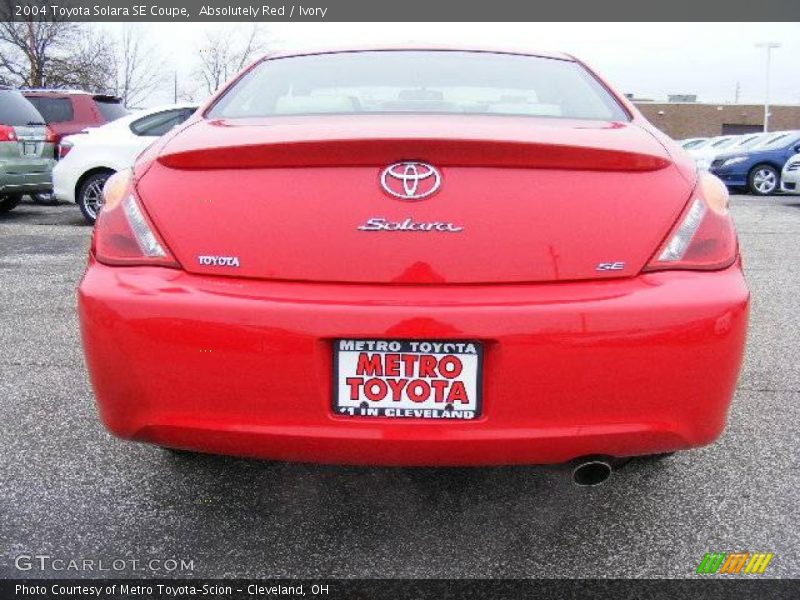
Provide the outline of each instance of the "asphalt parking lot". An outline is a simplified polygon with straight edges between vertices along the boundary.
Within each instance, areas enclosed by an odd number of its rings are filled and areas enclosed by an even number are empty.
[[[75,205],[43,206],[25,203],[0,219],[0,486],[0,577],[58,577],[65,572],[15,570],[15,557],[29,553],[64,559],[115,560],[192,559],[194,571],[176,571],[173,575],[201,577],[691,577],[705,552],[762,551],[775,553],[765,576],[800,577],[800,363],[797,359],[800,325],[800,197],[736,197],[732,200],[753,300],[747,354],[726,433],[716,445],[674,456],[661,462],[633,461],[598,488],[576,488],[562,471],[540,468],[423,469],[354,468],[274,463],[210,456],[183,456],[110,437],[98,422],[81,354],[75,308],[75,287],[82,273],[90,232]],[[134,575],[128,565],[124,570],[102,575]],[[68,572],[69,576],[98,576],[96,572]],[[135,574],[163,575],[164,569]]]

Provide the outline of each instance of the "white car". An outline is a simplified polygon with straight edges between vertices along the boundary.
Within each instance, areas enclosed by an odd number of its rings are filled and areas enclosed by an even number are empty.
[[[697,145],[687,150],[692,157],[699,168],[707,170],[710,165],[714,155],[718,152],[722,151],[728,146],[736,142],[737,136],[729,135],[725,136],[719,136],[711,138],[705,142]]]
[[[743,150],[754,147],[771,136],[770,133],[752,133],[743,135],[727,136],[721,136],[713,139],[707,144],[701,147],[696,147],[689,150],[699,169],[704,170],[708,170],[717,156],[723,153],[728,153]]]
[[[94,223],[102,203],[102,192],[104,184],[112,174],[131,165],[139,154],[156,139],[187,119],[198,107],[193,104],[178,104],[144,110],[121,118],[97,128],[87,129],[85,133],[68,136],[61,141],[60,152],[61,158],[53,169],[53,182],[54,194],[57,199],[77,203],[87,223]]]
[[[783,168],[781,176],[781,191],[792,194],[800,194],[800,154],[797,154],[786,162]]]

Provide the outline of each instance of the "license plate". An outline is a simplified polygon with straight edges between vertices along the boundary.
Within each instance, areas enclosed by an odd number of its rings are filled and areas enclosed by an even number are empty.
[[[334,379],[333,392],[333,410],[336,415],[347,417],[377,417],[449,420],[473,420],[481,414],[482,343],[474,341],[374,340],[338,339],[334,341],[333,352]]]
[[[23,154],[26,156],[31,156],[36,155],[37,151],[37,144],[35,143],[23,142]]]

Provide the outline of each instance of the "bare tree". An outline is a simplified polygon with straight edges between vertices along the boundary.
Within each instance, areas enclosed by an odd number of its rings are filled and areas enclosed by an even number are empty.
[[[89,25],[61,20],[48,11],[38,18],[31,16],[20,19],[13,14],[12,0],[0,0],[0,18],[7,19],[0,21],[0,78],[13,85],[32,87],[79,87],[91,91],[104,92],[113,89],[114,78],[113,65],[113,54],[102,36],[98,35]],[[47,9],[47,0],[32,0],[31,4]]]
[[[123,103],[127,106],[135,106],[150,95],[164,79],[160,66],[156,61],[156,53],[154,47],[147,43],[140,30],[125,26],[118,44],[116,61],[117,69],[117,76],[116,93],[123,99]]]
[[[202,81],[207,93],[211,94],[219,88],[222,84],[256,57],[265,47],[262,40],[262,29],[257,25],[253,25],[248,34],[240,35],[240,30],[220,29],[206,32],[204,42],[199,51],[199,64],[195,74]]]
[[[53,54],[63,54],[66,50],[66,41],[73,37],[78,24],[52,18],[37,21],[31,16],[24,20],[14,20],[12,0],[1,0],[2,18],[7,20],[0,21],[0,72],[5,80],[13,84],[34,87],[47,86],[49,62]],[[45,0],[36,0],[33,5],[40,8],[47,9]]]
[[[90,28],[86,27],[80,29],[71,41],[70,53],[55,56],[50,60],[47,87],[73,88],[100,93],[114,93],[116,81],[116,59],[113,45],[109,44],[107,36]]]

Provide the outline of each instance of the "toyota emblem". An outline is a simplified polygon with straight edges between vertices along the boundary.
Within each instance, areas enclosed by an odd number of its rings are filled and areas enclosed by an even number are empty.
[[[391,196],[404,200],[419,200],[430,196],[438,190],[441,184],[441,176],[437,169],[430,164],[412,161],[404,161],[391,164],[382,171],[380,178],[383,189]]]

